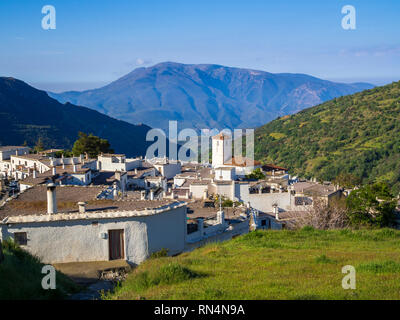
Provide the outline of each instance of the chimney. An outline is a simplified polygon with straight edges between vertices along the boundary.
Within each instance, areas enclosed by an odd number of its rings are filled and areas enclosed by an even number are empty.
[[[48,214],[56,214],[57,212],[57,208],[56,189],[56,185],[53,183],[51,183],[47,185],[47,207]]]
[[[273,205],[273,212],[275,215],[276,220],[279,220],[279,209],[277,205]]]
[[[154,190],[150,190],[150,200],[154,200]]]
[[[52,175],[56,175],[56,168],[54,165],[52,168]]]
[[[217,212],[217,223],[219,224],[223,224],[225,223],[224,212],[225,211],[221,210]]]
[[[203,238],[204,232],[204,219],[202,218],[198,218],[197,220],[198,226],[198,230],[200,234],[200,237]]]
[[[138,169],[136,167],[134,173],[135,171],[135,175],[139,174],[138,173]]]
[[[33,170],[32,176],[34,176],[32,177],[36,179],[37,177],[37,172],[35,167]]]
[[[113,198],[116,199],[118,195],[117,183],[115,182],[114,181],[113,188]]]
[[[142,190],[140,194],[141,194],[141,200],[145,200],[146,196],[146,191]]]
[[[78,202],[79,212],[80,213],[82,214],[86,212],[86,202]]]
[[[77,167],[75,163],[73,165],[73,172],[76,173],[77,171]]]

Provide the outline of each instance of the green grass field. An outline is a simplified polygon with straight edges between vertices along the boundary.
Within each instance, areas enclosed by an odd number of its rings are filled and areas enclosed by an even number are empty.
[[[63,299],[67,298],[70,294],[79,292],[80,288],[66,276],[58,271],[56,274],[56,289],[52,290],[43,290],[41,283],[44,276],[41,272],[43,265],[39,259],[26,252],[10,241],[3,241],[3,247],[5,259],[0,264],[0,300],[36,300]]]
[[[134,270],[114,293],[104,297],[108,299],[400,299],[400,231],[388,229],[372,230],[345,230],[323,231],[306,228],[299,231],[256,231],[223,243],[210,244],[197,250],[174,257],[163,257],[149,259]],[[343,290],[342,285],[342,278],[346,275],[341,272],[344,265],[353,265],[356,270],[356,290]]]

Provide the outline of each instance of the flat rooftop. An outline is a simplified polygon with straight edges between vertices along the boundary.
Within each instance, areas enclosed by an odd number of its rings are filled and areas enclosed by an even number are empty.
[[[0,152],[14,150],[22,149],[26,148],[30,148],[29,147],[21,146],[0,146]]]
[[[215,218],[219,210],[219,206],[215,204],[215,207],[205,207],[205,201],[195,201],[187,203],[188,213],[187,215],[188,219],[196,219],[198,218],[211,219]],[[236,207],[234,208],[230,207],[226,207],[221,210],[223,210],[225,215],[225,219],[239,219],[240,215],[246,212],[246,207]],[[208,199],[207,203],[211,202]]]
[[[0,210],[0,221],[8,217],[40,216],[51,217],[50,221],[62,216],[75,214],[79,216],[78,202],[87,202],[85,215],[89,216],[96,213],[101,212],[141,211],[141,210],[159,208],[177,202],[169,199],[157,200],[136,200],[134,197],[126,200],[97,199],[97,196],[106,188],[102,187],[62,186],[58,186],[56,190],[58,213],[51,215],[47,214],[47,190],[46,186],[39,185],[21,192],[15,199],[7,202]]]

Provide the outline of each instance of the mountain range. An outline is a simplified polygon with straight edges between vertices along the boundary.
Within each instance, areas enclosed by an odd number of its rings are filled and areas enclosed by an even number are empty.
[[[333,99],[320,105],[304,110],[294,115],[281,117],[255,130],[255,153],[256,159],[277,164],[289,168],[292,173],[308,178],[314,177],[323,180],[331,181],[341,174],[349,174],[364,183],[373,182],[387,182],[397,194],[400,190],[400,81],[391,84],[343,97]]]
[[[308,75],[283,73],[277,74],[254,70],[228,67],[210,64],[183,64],[166,62],[149,67],[142,67],[101,88],[81,92],[75,91],[60,93],[49,93],[49,95],[63,103],[67,102],[88,107],[112,117],[132,123],[144,123],[155,128],[168,129],[168,120],[177,120],[180,128],[193,128],[197,129],[208,128],[251,128],[260,126],[280,116],[291,114],[337,97],[372,88],[372,84],[362,83],[344,84],[319,79]]]
[[[89,108],[73,105],[69,103],[63,104],[48,96],[46,92],[35,89],[24,82],[13,78],[0,77],[0,145],[21,145],[25,142],[28,146],[34,146],[40,137],[46,148],[65,148],[70,149],[78,136],[78,132],[92,133],[97,136],[109,140],[112,148],[118,153],[124,153],[130,156],[144,155],[149,144],[145,140],[147,132],[150,128],[145,125],[135,125],[109,117]]]

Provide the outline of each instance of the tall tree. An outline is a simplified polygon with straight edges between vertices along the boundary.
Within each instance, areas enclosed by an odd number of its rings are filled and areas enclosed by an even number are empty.
[[[354,225],[363,225],[384,227],[392,225],[395,217],[394,213],[396,205],[393,195],[391,194],[389,186],[385,183],[377,183],[370,185],[366,185],[356,190],[352,191],[346,201],[349,212],[350,223]]]
[[[39,137],[37,141],[35,147],[34,145],[34,150],[36,153],[44,150],[44,145],[42,140],[43,139]]]
[[[87,154],[88,156],[93,158],[97,156],[101,153],[111,153],[115,152],[110,148],[110,144],[107,139],[102,139],[92,134],[86,135],[88,134],[79,131],[79,138],[75,142],[73,146],[72,151],[75,156],[78,156],[82,154]]]

